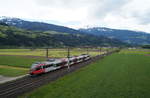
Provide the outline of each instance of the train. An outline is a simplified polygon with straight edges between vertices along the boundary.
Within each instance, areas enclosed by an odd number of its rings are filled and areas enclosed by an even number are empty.
[[[49,59],[45,61],[40,62],[36,62],[32,64],[30,70],[29,74],[32,76],[33,76],[49,72],[59,69],[64,67],[68,67],[72,65],[86,61],[92,58],[91,57],[91,56],[87,54],[81,54],[83,55],[69,57],[69,58],[52,59]]]

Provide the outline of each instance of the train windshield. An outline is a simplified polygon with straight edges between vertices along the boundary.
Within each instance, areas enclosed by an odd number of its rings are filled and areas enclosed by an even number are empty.
[[[34,69],[36,70],[40,70],[41,68],[41,66],[40,66],[36,68]]]
[[[42,63],[40,62],[34,62],[36,63],[32,64],[31,69],[33,69],[38,65]]]

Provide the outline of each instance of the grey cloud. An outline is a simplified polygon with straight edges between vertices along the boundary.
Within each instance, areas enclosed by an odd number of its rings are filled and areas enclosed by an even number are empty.
[[[90,0],[92,1],[86,0],[34,0],[38,5],[45,6],[59,7],[68,8],[75,8],[85,6],[90,3],[97,1],[99,0]]]
[[[41,5],[42,6],[50,6],[55,7],[66,8],[70,9],[69,8],[77,9],[75,8],[84,7],[82,6],[88,7],[88,11],[89,17],[97,18],[101,18],[106,16],[107,14],[111,12],[115,12],[116,10],[118,11],[119,9],[130,1],[132,0],[35,0],[37,4]]]
[[[75,9],[81,7],[87,7],[88,13],[88,18],[91,19],[101,20],[107,16],[107,15],[111,14],[116,15],[120,15],[120,16],[125,18],[126,16],[124,12],[125,9],[121,9],[129,3],[133,1],[134,0],[34,0],[36,3],[37,4],[41,6],[46,6],[56,8],[65,8],[74,10]],[[150,18],[150,13],[149,11],[145,11],[146,13],[133,12],[129,12],[126,14],[131,14],[131,18],[132,17],[136,18],[139,23],[144,24],[149,24],[150,19],[149,16]],[[129,16],[128,18],[130,18]]]
[[[140,24],[145,25],[150,24],[150,10],[149,8],[147,12],[147,10],[142,12],[136,12],[130,14],[132,14],[132,18],[133,16]]]
[[[118,12],[122,10],[120,9],[127,4],[130,3],[128,2],[132,0],[105,0],[101,2],[96,2],[98,3],[94,6],[93,6],[92,10],[94,11],[92,11],[94,16],[96,16],[98,18],[104,18],[107,14],[112,13],[117,14],[121,14]]]

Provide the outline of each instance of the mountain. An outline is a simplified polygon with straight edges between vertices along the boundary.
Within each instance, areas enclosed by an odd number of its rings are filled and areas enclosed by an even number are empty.
[[[135,45],[141,45],[150,44],[150,34],[148,33],[138,31],[124,30],[113,29],[100,27],[93,27],[95,28],[80,29],[79,29],[80,31],[85,33],[88,34],[92,34],[98,36],[105,36],[111,38],[115,38],[127,43]]]
[[[59,32],[70,33],[79,33],[80,31],[70,28],[62,26],[58,26],[58,25],[51,24],[40,22],[35,22],[27,21],[17,18],[6,17],[2,16],[1,18],[0,16],[0,22],[5,23],[8,25],[17,27],[18,28],[24,29],[32,31],[50,31],[48,30],[53,31]]]
[[[49,46],[56,47],[61,46],[59,47],[66,46],[126,46],[127,44],[116,39],[104,37],[105,36],[97,36],[90,34],[85,34],[82,32],[81,31],[66,27],[62,26],[55,25],[46,23],[38,22],[25,21],[25,20],[17,18],[4,17],[0,17],[0,23],[2,24],[0,30],[1,39],[0,40],[0,44],[1,46],[5,45],[10,46],[8,45],[17,46],[15,45],[20,46]],[[17,43],[18,42],[20,43]]]
[[[108,28],[98,27],[83,29],[76,30],[74,29],[62,26],[60,26],[52,24],[45,23],[41,22],[37,22],[27,21],[17,18],[4,17],[0,17],[0,21],[1,23],[5,23],[6,25],[15,26],[15,27],[31,31],[36,31],[40,32],[53,31],[61,33],[76,34],[89,34],[97,36],[103,36],[107,37],[111,39],[117,39],[124,42],[125,43],[131,44],[134,45],[141,45],[150,44],[150,34],[144,32],[136,31],[124,30],[112,29]]]
[[[38,31],[31,31],[18,28],[12,26],[8,26],[8,25],[4,23],[0,23],[0,48],[4,48],[21,47],[65,47],[69,46],[71,47],[88,46],[123,46],[128,45],[116,39],[112,39],[102,36],[97,36],[86,34],[71,33],[67,33],[52,31],[42,31],[44,32]]]

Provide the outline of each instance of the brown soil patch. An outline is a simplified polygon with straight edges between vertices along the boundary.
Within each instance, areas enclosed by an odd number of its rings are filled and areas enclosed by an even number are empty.
[[[145,56],[150,56],[150,54],[146,54]]]

